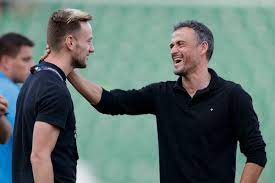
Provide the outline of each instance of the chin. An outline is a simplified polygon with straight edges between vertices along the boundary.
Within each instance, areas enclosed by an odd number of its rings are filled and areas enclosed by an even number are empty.
[[[185,76],[186,74],[186,72],[179,70],[175,70],[173,71],[175,75],[181,76]]]
[[[73,67],[76,68],[86,68],[87,65],[84,59],[83,61],[77,60],[79,61],[75,61],[73,64]]]
[[[85,64],[79,64],[74,67],[76,68],[86,68],[88,66]]]

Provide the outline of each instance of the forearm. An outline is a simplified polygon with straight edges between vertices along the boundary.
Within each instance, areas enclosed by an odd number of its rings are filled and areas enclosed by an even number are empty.
[[[240,183],[257,183],[263,169],[264,168],[254,163],[246,163],[246,164],[243,171],[241,178]]]
[[[50,155],[49,157],[42,157],[39,155],[31,155],[31,161],[33,174],[35,183],[54,183],[54,179],[53,168]]]
[[[0,118],[0,144],[2,144],[6,143],[8,139],[10,136],[11,132],[11,128],[9,123],[4,115],[1,115]]]
[[[98,104],[101,98],[103,89],[102,88],[102,87],[82,77],[81,75],[74,71],[73,71],[68,75],[68,79],[71,83],[81,95],[85,97],[92,105],[94,105]]]

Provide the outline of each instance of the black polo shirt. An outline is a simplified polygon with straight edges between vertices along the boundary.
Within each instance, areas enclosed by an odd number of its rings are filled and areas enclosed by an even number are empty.
[[[18,97],[16,110],[17,110],[15,122],[14,131],[12,175],[13,183],[29,183],[34,182],[30,159],[32,148],[33,127],[36,121],[42,121],[60,128],[60,133],[56,144],[51,156],[54,173],[54,177],[55,183],[74,183],[76,180],[76,168],[78,156],[76,144],[75,131],[76,129],[75,124],[76,124],[72,99],[66,84],[66,78],[64,72],[55,65],[47,62],[41,62],[40,65],[44,68],[48,68],[48,70],[44,70],[30,74],[22,87]]]
[[[242,153],[247,157],[247,162],[252,162],[264,167],[266,162],[265,144],[262,138],[257,117],[253,109],[251,97],[244,91],[240,85],[225,80],[219,77],[213,70],[209,69],[211,76],[211,81],[207,88],[197,91],[195,95],[191,98],[182,85],[181,77],[176,81],[169,81],[152,84],[141,89],[125,91],[121,90],[113,90],[109,92],[104,89],[100,102],[94,107],[100,112],[113,115],[122,114],[128,114],[132,115],[143,114],[155,114],[157,121],[158,136],[159,144],[160,176],[160,183],[233,183],[235,178],[236,156],[237,141],[239,141]]]

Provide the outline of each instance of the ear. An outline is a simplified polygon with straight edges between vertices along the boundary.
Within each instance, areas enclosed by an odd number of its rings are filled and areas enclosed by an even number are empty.
[[[200,54],[203,55],[205,54],[206,55],[208,48],[208,43],[205,41],[203,41],[200,45]]]
[[[6,70],[10,70],[12,67],[13,61],[11,57],[7,55],[3,55],[0,60],[0,64],[1,66],[2,67]]]
[[[75,45],[75,40],[72,35],[68,35],[65,40],[65,44],[66,46],[70,51],[74,49]]]

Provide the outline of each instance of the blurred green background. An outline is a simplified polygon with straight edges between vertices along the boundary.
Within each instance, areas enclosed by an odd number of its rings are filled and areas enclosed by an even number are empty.
[[[240,83],[252,96],[255,109],[260,120],[261,130],[267,145],[268,162],[259,182],[266,183],[274,182],[275,162],[274,164],[275,138],[275,96],[273,92],[275,88],[275,63],[274,59],[275,45],[275,6],[265,5],[234,4],[229,5],[200,3],[159,3],[152,0],[153,3],[125,3],[121,0],[112,3],[96,1],[69,2],[65,1],[59,2],[53,2],[16,1],[9,7],[0,9],[0,34],[12,31],[21,33],[31,38],[36,44],[34,51],[34,56],[36,63],[44,51],[46,40],[47,19],[53,11],[62,8],[79,8],[92,14],[94,18],[92,25],[94,32],[95,53],[90,56],[87,69],[81,71],[82,75],[108,89],[120,88],[124,89],[139,88],[150,83],[164,80],[175,80],[177,76],[173,75],[169,46],[173,25],[182,20],[193,19],[200,21],[208,25],[213,32],[215,39],[215,47],[214,54],[210,62],[210,66],[226,79]],[[109,116],[100,114],[93,109],[90,104],[86,101],[68,84],[73,97],[77,119],[78,143],[81,163],[85,165],[88,174],[93,174],[99,183],[159,183],[158,160],[158,147],[155,117],[151,115],[133,116]],[[238,152],[236,182],[239,180],[245,161],[244,156]],[[81,183],[94,182],[87,179],[82,179]]]

